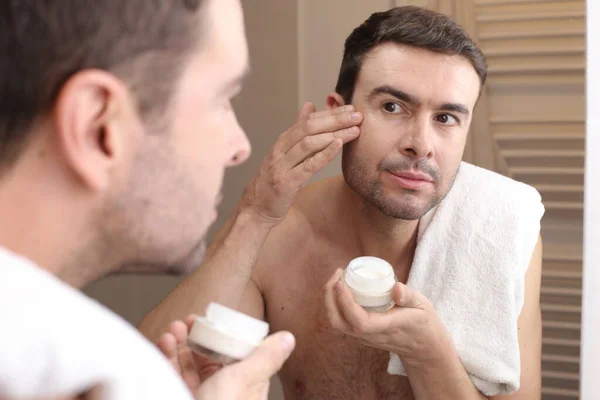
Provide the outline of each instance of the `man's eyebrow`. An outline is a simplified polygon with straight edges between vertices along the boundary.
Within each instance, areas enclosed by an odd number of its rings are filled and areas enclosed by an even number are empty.
[[[415,97],[401,90],[388,85],[384,85],[374,88],[368,96],[369,100],[375,97],[380,94],[388,94],[400,100],[412,105],[417,105],[421,102]],[[454,112],[469,116],[470,112],[467,106],[459,103],[444,103],[436,108],[442,111]]]
[[[374,88],[368,96],[369,100],[375,97],[380,94],[387,94],[391,95],[396,98],[410,104],[414,105],[419,104],[418,99],[411,95],[403,91],[388,85],[385,85]]]
[[[469,116],[470,113],[468,107],[464,105],[457,103],[445,103],[438,107],[439,110],[444,111],[454,112],[462,114],[465,116]]]

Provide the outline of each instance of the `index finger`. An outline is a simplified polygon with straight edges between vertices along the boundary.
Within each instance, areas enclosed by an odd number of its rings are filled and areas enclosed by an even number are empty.
[[[297,116],[297,121],[301,120],[316,112],[316,108],[314,104],[310,102],[306,102],[302,107],[299,112]]]
[[[188,333],[192,328],[194,323],[198,316],[197,314],[189,314],[189,315],[185,317],[184,322],[186,325],[188,329]]]
[[[356,108],[352,105],[344,105],[331,110],[326,110],[315,112],[310,113],[307,117],[308,119],[319,118],[325,117],[331,115],[335,115],[340,114],[344,112],[353,112]]]
[[[292,128],[282,135],[280,144],[279,145],[282,152],[287,153],[291,148],[302,140],[306,136],[310,136],[325,133],[336,132],[350,127],[359,125],[363,120],[363,116],[361,112],[345,111],[338,112],[337,114],[332,111],[328,111],[329,114],[318,118],[306,118],[296,123]]]
[[[336,297],[337,306],[341,316],[355,334],[359,334],[380,333],[388,330],[393,326],[398,328],[403,319],[398,309],[391,309],[384,313],[374,312],[368,312],[355,302],[349,289],[344,283],[338,281],[337,285],[340,285],[338,289],[338,294]]]
[[[157,346],[173,367],[177,372],[179,374],[181,374],[181,369],[178,358],[178,349],[177,340],[171,332],[163,333],[157,342]]]
[[[363,309],[360,305],[355,302],[347,286],[342,282],[336,282],[337,290],[337,295],[335,299],[340,315],[348,325],[353,332],[358,333],[366,333],[371,328],[371,324],[369,322],[369,313]]]
[[[331,325],[335,328],[342,331],[347,331],[348,328],[343,318],[340,314],[336,301],[334,286],[340,282],[340,279],[343,271],[338,268],[326,284],[324,288],[324,298],[327,315],[329,319]]]
[[[193,357],[193,363],[195,367],[199,382],[199,384],[203,382],[211,376],[217,371],[222,368],[222,365],[214,362],[207,357],[192,351],[191,354]],[[185,324],[190,332],[198,315],[194,314],[189,314],[184,320]]]

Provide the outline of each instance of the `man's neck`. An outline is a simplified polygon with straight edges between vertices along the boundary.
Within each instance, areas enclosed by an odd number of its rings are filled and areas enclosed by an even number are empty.
[[[419,220],[409,221],[386,216],[377,208],[359,195],[344,182],[342,191],[343,206],[353,209],[348,214],[354,216],[348,221],[350,236],[354,237],[361,255],[375,256],[386,260],[393,266],[398,278],[402,282],[406,282],[412,263],[416,246]]]
[[[97,277],[92,266],[77,265],[82,254],[83,244],[89,239],[84,232],[85,221],[77,216],[78,210],[73,205],[75,201],[68,201],[65,193],[57,192],[55,182],[48,181],[48,185],[40,184],[45,180],[34,171],[26,171],[22,169],[16,173],[6,173],[0,181],[0,246],[29,259],[39,267],[46,270],[72,286],[81,288]],[[50,180],[54,177],[46,177]]]

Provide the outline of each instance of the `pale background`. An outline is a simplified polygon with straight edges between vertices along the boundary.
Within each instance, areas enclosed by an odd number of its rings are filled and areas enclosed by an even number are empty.
[[[251,55],[252,73],[241,96],[235,104],[241,124],[246,130],[254,147],[252,157],[244,166],[228,172],[224,190],[225,198],[215,227],[221,226],[278,135],[293,123],[297,111],[303,102],[309,100],[322,109],[327,94],[334,89],[345,39],[350,32],[373,12],[404,4],[427,6],[451,15],[464,26],[486,53],[490,66],[489,80],[478,106],[465,156],[466,160],[531,184],[542,193],[547,211],[543,221],[544,251],[544,269],[542,295],[544,326],[543,376],[544,400],[579,399],[579,367],[580,359],[585,119],[585,1],[574,0],[243,0]],[[108,278],[86,291],[135,324],[175,286],[178,278],[132,276]],[[340,173],[339,160],[335,160],[314,179],[319,179]],[[586,255],[589,275],[591,259],[600,260],[597,250],[589,246]],[[600,243],[600,233],[590,224],[587,239]],[[270,400],[282,400],[280,387],[275,379]],[[591,399],[593,380],[587,373],[586,399]],[[586,356],[592,351],[591,330],[586,332]],[[595,185],[595,195],[600,197],[600,189],[588,174],[587,185]],[[600,11],[588,2],[590,16],[594,10],[600,22]],[[593,296],[592,282],[587,282],[586,294]],[[587,202],[591,202],[594,191],[588,186]],[[591,356],[582,360],[589,367],[594,360]],[[591,313],[586,313],[587,322],[591,323]],[[588,157],[588,171],[594,160]],[[600,59],[595,68],[600,72]],[[596,360],[600,358],[596,347]]]
[[[600,263],[600,159],[597,154],[600,149],[600,27],[600,3],[596,1],[588,1],[587,6],[588,26],[587,81],[587,140],[586,167],[585,228],[586,232],[585,241],[585,262],[583,332],[582,337],[582,373],[581,392],[583,400],[591,400],[600,398],[600,382],[598,378],[600,369],[600,271],[597,267]]]

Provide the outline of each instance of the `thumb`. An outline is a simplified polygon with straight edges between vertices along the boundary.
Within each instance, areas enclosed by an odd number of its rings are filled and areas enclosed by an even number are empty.
[[[309,116],[311,113],[316,112],[316,107],[313,103],[309,102],[306,102],[302,107],[297,116],[297,121],[299,121]]]
[[[392,297],[395,303],[398,307],[411,308],[423,308],[422,295],[413,289],[401,283],[397,283],[394,287],[392,291]]]
[[[264,342],[247,358],[234,366],[242,376],[248,376],[251,381],[259,382],[268,380],[278,372],[293,350],[295,346],[295,338],[290,332],[279,332],[266,338]]]

